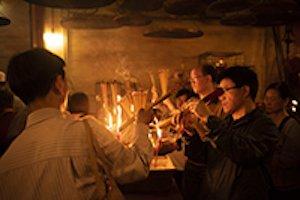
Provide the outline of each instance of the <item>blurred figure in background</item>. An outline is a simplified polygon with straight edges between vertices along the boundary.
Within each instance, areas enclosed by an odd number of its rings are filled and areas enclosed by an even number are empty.
[[[17,96],[13,95],[14,101],[13,106],[15,111],[17,112],[22,111],[25,107],[25,105]],[[6,89],[10,90],[7,84],[6,78],[6,74],[4,72],[0,71],[0,89]]]
[[[28,114],[28,110],[27,108],[24,104],[18,97],[13,94],[8,86],[6,79],[6,75],[4,72],[0,71],[0,89],[6,90],[12,93],[13,97],[13,109],[15,114],[14,115],[13,119],[11,119],[7,133],[4,139],[4,140],[6,144],[3,150],[7,149],[10,144],[22,131],[25,128],[26,120]]]
[[[5,87],[6,83],[6,76],[4,72],[0,71],[0,89],[3,89]]]
[[[89,99],[87,95],[83,92],[77,92],[69,96],[68,100],[68,104],[67,109],[71,114],[77,114],[80,116],[88,115],[89,113]]]
[[[272,199],[288,199],[290,200],[295,199],[299,199],[300,195],[300,125],[295,119],[290,116],[285,112],[285,108],[291,96],[290,95],[289,89],[285,83],[276,82],[269,85],[265,91],[264,101],[265,107],[266,112],[274,122],[278,128],[280,132],[279,140],[271,162],[270,169],[274,187],[271,195]]]
[[[5,89],[0,89],[0,158],[9,145],[9,140],[8,142],[7,137],[9,129],[11,122],[15,116],[16,113],[15,112],[13,108],[13,95],[9,90]]]

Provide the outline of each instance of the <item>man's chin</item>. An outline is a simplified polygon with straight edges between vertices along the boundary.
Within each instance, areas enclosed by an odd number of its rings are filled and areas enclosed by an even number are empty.
[[[230,111],[231,110],[223,107],[223,112],[226,114],[231,114]]]

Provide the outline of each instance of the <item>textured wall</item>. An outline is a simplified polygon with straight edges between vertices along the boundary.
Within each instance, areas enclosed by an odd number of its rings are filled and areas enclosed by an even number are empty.
[[[202,24],[201,29],[204,33],[203,37],[196,39],[186,39],[182,40],[146,38],[141,35],[146,28],[123,28],[107,30],[71,30],[69,37],[69,56],[67,69],[72,87],[76,90],[82,90],[94,93],[94,83],[98,81],[116,79],[120,80],[125,79],[120,72],[127,70],[137,78],[142,87],[147,87],[151,84],[147,72],[151,71],[155,73],[162,68],[168,68],[172,70],[183,70],[187,71],[197,64],[197,55],[209,51],[240,51],[244,53],[244,64],[255,66],[257,72],[260,73],[260,81],[265,82],[265,49],[270,47],[265,45],[266,35],[266,29],[256,28],[241,28]]]
[[[16,53],[24,50],[30,48],[29,17],[29,8],[28,4],[24,1],[20,0],[2,0],[0,4],[0,12],[2,13],[11,20],[11,24],[7,26],[0,26],[0,70],[6,70],[6,68],[9,58]]]
[[[183,40],[147,38],[142,36],[143,32],[149,27],[136,28],[126,27],[116,29],[100,30],[69,30],[69,44],[66,69],[72,91],[85,91],[91,96],[95,96],[95,83],[98,81],[116,80],[125,81],[124,74],[128,73],[136,78],[142,89],[150,87],[150,79],[147,73],[149,71],[156,73],[161,69],[167,68],[172,71],[181,70],[187,73],[191,67],[196,66],[198,61],[197,55],[209,51],[240,51],[244,53],[244,64],[253,65],[258,73],[261,85],[261,89],[272,80],[276,80],[276,68],[274,64],[274,45],[272,41],[272,35],[270,30],[265,28],[241,27],[229,27],[221,26],[215,23],[196,23],[204,33],[203,37],[195,39],[187,39]],[[30,48],[30,42],[28,4],[21,0],[3,0],[0,8],[2,12],[12,20],[12,24],[8,26],[0,27],[0,68],[4,70],[9,58],[17,52]],[[57,9],[56,13],[65,13]],[[260,89],[260,98],[262,93]]]

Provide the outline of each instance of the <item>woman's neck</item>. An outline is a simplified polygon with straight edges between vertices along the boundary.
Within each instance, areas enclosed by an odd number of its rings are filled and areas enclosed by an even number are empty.
[[[270,113],[269,116],[273,121],[276,125],[278,128],[280,124],[284,118],[288,116],[283,110],[279,112]]]

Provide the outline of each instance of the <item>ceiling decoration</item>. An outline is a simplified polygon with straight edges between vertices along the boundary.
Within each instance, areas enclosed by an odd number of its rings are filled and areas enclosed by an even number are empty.
[[[208,12],[212,12],[223,13],[239,11],[245,9],[250,8],[260,2],[257,0],[217,0],[209,5],[208,8]]]
[[[228,13],[220,20],[221,24],[226,25],[240,26],[241,25],[265,26],[275,26],[282,25],[295,22],[296,21],[300,21],[300,8],[294,1],[286,0],[282,0],[280,1],[267,1],[257,5],[249,9],[244,10],[239,12]]]
[[[220,21],[220,22],[222,25],[237,26],[242,26],[251,25],[255,23],[256,19],[256,18],[250,10],[246,10],[244,11],[229,13],[225,14]]]
[[[115,2],[115,0],[24,0],[27,1],[29,3],[36,4],[42,6],[50,7],[63,8],[88,8],[103,7],[111,4]]]
[[[143,35],[146,37],[162,38],[177,39],[184,39],[201,37],[204,33],[199,29],[198,24],[197,22],[186,21],[182,20],[184,21],[172,21],[174,22],[166,21],[156,21],[151,24],[149,28]]]
[[[117,22],[114,15],[75,15],[71,17],[66,17],[61,20],[61,24],[64,28],[71,29],[107,29],[118,28],[122,26],[118,21]]]
[[[116,17],[116,21],[123,26],[144,26],[149,25],[152,21],[152,19],[151,18],[144,15],[138,13],[136,14],[131,13],[129,14],[123,15]]]
[[[221,57],[225,58],[223,57],[229,57],[241,55],[244,52],[237,52],[233,51],[231,52],[215,51],[209,51],[205,52],[201,54],[198,55],[198,56],[200,59],[205,58],[209,56]]]
[[[10,25],[9,24],[11,23],[10,19],[7,18],[3,16],[0,16],[0,26]]]
[[[176,39],[184,39],[200,37],[203,35],[203,32],[199,30],[191,30],[180,28],[174,28],[172,29],[162,29],[150,31],[145,32],[143,35],[147,37],[163,38]]]
[[[120,10],[139,11],[154,11],[159,9],[162,7],[164,0],[123,0],[123,1],[120,6]]]
[[[207,5],[207,4],[200,0],[166,0],[165,5],[164,3],[164,8],[166,12],[171,14],[178,15],[194,15],[199,14],[205,10]]]

